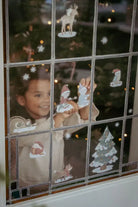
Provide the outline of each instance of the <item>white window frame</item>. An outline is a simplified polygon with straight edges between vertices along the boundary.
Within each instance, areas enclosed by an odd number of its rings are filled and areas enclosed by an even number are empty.
[[[131,207],[129,206],[137,207],[138,199],[137,194],[138,196],[138,173],[132,175],[119,178],[106,181],[104,181],[101,183],[91,185],[74,189],[53,195],[50,195],[46,197],[43,197],[10,205],[6,205],[6,185],[5,181],[0,182],[0,207],[12,206],[19,207],[31,207],[35,205],[39,205],[55,207],[67,206],[65,207],[74,206],[84,207],[84,205],[88,207],[96,206],[97,207],[117,207],[115,206],[122,207]],[[1,44],[0,51],[0,95],[1,93],[0,102],[0,113],[1,111],[0,118],[0,167],[1,171],[5,174],[6,173],[5,168],[5,130],[4,98],[4,73],[3,50],[3,44]],[[0,42],[3,43],[3,26],[2,5],[2,0],[0,0]]]

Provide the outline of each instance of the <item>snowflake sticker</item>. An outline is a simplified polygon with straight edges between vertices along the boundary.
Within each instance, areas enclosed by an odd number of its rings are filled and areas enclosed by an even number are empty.
[[[102,45],[107,44],[108,40],[108,38],[107,37],[104,37],[101,39],[101,43],[104,44]]]
[[[118,122],[116,122],[115,125],[115,127],[119,127],[120,123]]]
[[[28,80],[30,78],[29,74],[26,74],[26,72],[23,76],[23,80]]]
[[[45,48],[43,45],[39,45],[38,48],[37,46],[38,52],[43,52]]]
[[[128,112],[128,113],[132,113],[133,111],[133,109],[129,109]]]
[[[36,67],[32,66],[34,67],[31,67],[30,71],[34,73],[35,71],[36,73]]]

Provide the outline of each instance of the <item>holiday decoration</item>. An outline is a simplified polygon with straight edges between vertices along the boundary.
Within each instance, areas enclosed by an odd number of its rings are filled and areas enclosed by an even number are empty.
[[[101,40],[101,41],[104,46],[105,43],[106,45],[108,41],[107,37],[103,37]]]
[[[75,3],[74,5],[74,9],[72,5],[69,9],[66,10],[66,15],[62,16],[60,20],[62,22],[61,33],[58,34],[59,37],[66,38],[72,37],[76,36],[76,32],[74,31],[73,30],[73,23],[76,15],[78,15],[78,10],[77,12],[78,7]],[[69,31],[66,31],[66,27],[67,27]],[[68,28],[67,26],[68,24]]]
[[[39,45],[37,48],[39,53],[44,51],[45,47],[43,45]]]
[[[55,179],[55,183],[58,183],[66,181],[74,177],[70,174],[71,169],[72,171],[72,167],[69,163],[68,165],[66,165],[65,169],[61,172],[59,172],[59,173],[55,171],[55,172],[60,178],[59,177],[56,181]]]
[[[89,99],[88,101],[89,94],[85,94],[87,93],[87,88],[83,86],[82,85],[80,82],[79,87],[79,92],[78,90],[79,93],[78,106],[81,108],[86,106],[89,105]]]
[[[61,92],[60,100],[60,104],[58,105],[57,106],[57,111],[58,113],[62,113],[66,111],[68,111],[74,108],[73,107],[72,105],[67,103],[67,102],[69,99],[68,98],[70,94],[70,91],[67,84],[63,86]]]
[[[133,109],[129,109],[128,112],[128,113],[132,113],[133,111]]]
[[[10,132],[13,133],[19,133],[32,131],[36,129],[36,123],[32,124],[30,119],[27,120],[22,117],[18,116],[13,116],[15,117],[11,118],[10,123]]]
[[[65,135],[64,135],[66,140],[70,139],[71,138],[71,134],[67,132],[66,131]]]
[[[95,159],[90,163],[90,167],[96,168],[91,172],[98,173],[99,173],[107,171],[112,170],[113,166],[113,165],[110,164],[117,162],[115,161],[118,160],[117,156],[115,155],[117,152],[117,151],[114,146],[116,144],[112,141],[113,139],[113,137],[108,128],[107,126],[102,136],[99,140],[99,144],[97,145],[95,149],[97,151],[91,156]]]
[[[44,149],[44,146],[40,143],[42,142],[37,141],[32,145],[30,155],[29,153],[30,158],[34,158],[41,157],[46,155],[46,153]]]
[[[116,122],[115,125],[115,127],[119,127],[120,123],[118,122]]]
[[[28,73],[27,75],[26,72],[23,76],[23,80],[29,80],[30,77]]]
[[[113,80],[110,84],[111,87],[117,87],[122,85],[122,81],[120,81],[121,77],[121,71],[119,69],[115,69],[111,72],[114,73],[114,77]]]
[[[36,72],[36,67],[34,66],[33,65],[30,69],[30,70],[32,73]]]

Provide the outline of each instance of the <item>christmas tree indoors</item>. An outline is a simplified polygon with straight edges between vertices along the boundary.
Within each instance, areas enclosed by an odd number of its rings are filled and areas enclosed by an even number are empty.
[[[108,128],[107,126],[102,136],[99,140],[99,144],[97,145],[95,149],[97,151],[91,156],[95,159],[90,163],[90,167],[96,168],[92,170],[95,173],[99,173],[107,171],[112,169],[113,167],[112,163],[116,162],[116,160],[118,160],[117,156],[115,155],[117,152],[117,151],[114,146],[116,144],[112,141],[114,137],[113,137]]]

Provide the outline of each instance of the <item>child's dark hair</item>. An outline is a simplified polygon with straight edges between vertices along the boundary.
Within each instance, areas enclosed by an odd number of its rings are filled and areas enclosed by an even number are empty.
[[[16,100],[16,96],[20,95],[23,96],[24,96],[28,89],[31,80],[48,80],[50,81],[49,67],[35,66],[36,67],[22,68],[14,68],[10,70],[10,96],[12,97],[10,102],[10,116],[21,116],[27,119],[31,119],[33,123],[34,121],[26,111],[25,108],[19,105]]]
[[[26,69],[22,71],[20,69],[19,73],[17,70],[17,76],[15,80],[15,91],[16,95],[20,95],[24,96],[26,92],[28,89],[30,81],[35,80],[49,80],[50,82],[50,75],[48,71],[48,69],[41,68],[37,68],[35,65],[35,67],[31,67]]]

